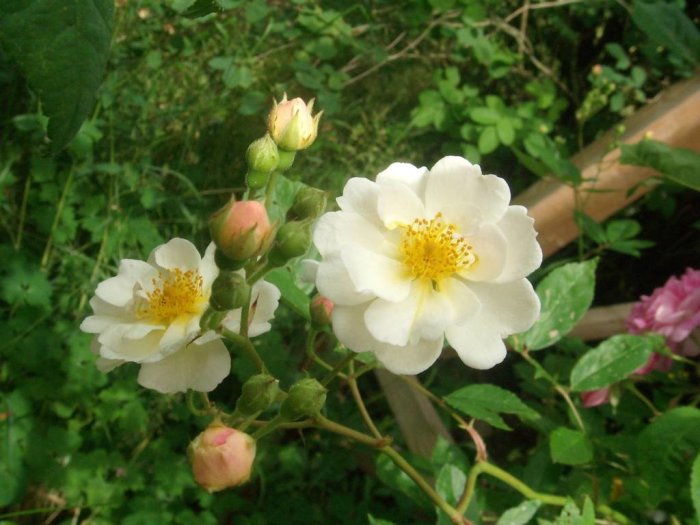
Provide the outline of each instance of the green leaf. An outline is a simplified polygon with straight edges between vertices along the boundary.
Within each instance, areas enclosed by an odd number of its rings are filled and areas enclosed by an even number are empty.
[[[35,306],[49,307],[51,303],[52,286],[44,273],[39,270],[23,264],[19,261],[13,261],[8,274],[0,280],[0,298],[11,304],[20,304],[24,303]]]
[[[440,470],[436,479],[435,488],[439,495],[450,505],[455,506],[461,496],[465,486],[467,478],[466,474],[454,464],[446,464]],[[453,523],[447,515],[440,509],[436,507],[437,517],[437,525],[450,525]]]
[[[593,457],[593,449],[590,442],[583,432],[563,427],[559,427],[550,434],[550,453],[553,462],[568,465],[577,465],[589,462]]]
[[[660,1],[648,3],[638,0],[633,3],[632,20],[647,36],[650,40],[658,45],[665,47],[696,65],[700,62],[700,32],[695,25],[678,6],[664,1]]]
[[[281,293],[283,302],[289,307],[306,320],[310,320],[309,306],[310,300],[308,295],[296,285],[293,275],[287,267],[283,267],[272,270],[265,275],[265,280],[277,286]]]
[[[659,335],[650,335],[642,336],[626,334],[620,334],[612,337],[602,343],[582,356],[571,371],[570,381],[572,391],[579,392],[599,389],[626,378],[638,368],[645,364],[654,351],[662,349],[665,345],[663,337]]]
[[[519,505],[510,509],[503,513],[495,525],[525,525],[532,519],[541,505],[541,502],[537,500],[525,500]]]
[[[515,131],[513,126],[510,120],[505,117],[497,122],[496,127],[499,139],[502,144],[506,145],[510,145],[514,142],[515,138]]]
[[[478,148],[481,154],[487,154],[495,150],[499,145],[499,140],[497,132],[495,126],[491,126],[484,128],[480,134],[478,141]]]
[[[536,419],[538,414],[522,402],[514,393],[491,384],[477,384],[463,387],[447,395],[444,399],[449,405],[466,415],[484,421],[497,428],[507,430],[511,429],[498,414],[500,413],[514,414],[523,419]]]
[[[700,524],[700,454],[699,452],[693,463],[691,471],[691,498],[696,515],[696,519]]]
[[[469,114],[472,120],[480,124],[489,125],[497,124],[502,118],[498,111],[487,107],[479,107],[471,110]]]
[[[526,332],[521,336],[522,340],[530,350],[536,350],[544,348],[553,344],[564,336],[578,323],[590,306],[593,299],[595,284],[595,271],[597,264],[597,258],[583,263],[570,263],[556,269],[546,276],[539,284],[536,290],[541,302],[541,312],[538,321]]]
[[[76,133],[93,108],[96,92],[101,82],[109,54],[113,21],[114,4],[112,0],[5,0],[0,11],[0,42],[13,59],[17,62],[41,100],[44,113],[49,117],[48,135],[52,142],[53,152],[62,149]]]
[[[682,490],[686,490],[691,468],[691,461],[700,449],[700,409],[687,406],[672,409],[654,420],[640,433],[637,439],[636,455],[642,477],[649,485],[649,491],[647,505],[651,508],[665,498],[671,498]]]
[[[582,231],[595,242],[598,244],[604,244],[607,240],[607,236],[605,231],[600,224],[591,217],[584,213],[577,210],[574,211],[577,224]]]
[[[663,143],[647,139],[632,145],[621,144],[620,164],[624,164],[650,167],[658,171],[667,178],[677,183],[700,192],[700,154],[690,149],[670,147]]]

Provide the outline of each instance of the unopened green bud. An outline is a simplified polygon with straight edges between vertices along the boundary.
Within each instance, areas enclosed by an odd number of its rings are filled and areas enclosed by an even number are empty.
[[[303,255],[308,249],[311,242],[311,224],[307,221],[290,221],[280,227],[276,236],[273,248],[270,252],[269,257],[270,262],[277,266],[281,266],[291,259]]]
[[[242,269],[248,261],[246,259],[238,261],[230,259],[224,252],[217,248],[215,251],[215,255],[214,257],[216,265],[220,270],[234,271]]]
[[[248,379],[242,388],[242,393],[236,403],[236,411],[240,414],[245,417],[254,415],[267,409],[275,400],[279,392],[278,381],[272,376],[265,374],[257,374]]]
[[[250,295],[250,288],[242,274],[229,271],[221,271],[214,281],[212,285],[210,300],[210,304],[213,309],[219,311],[225,311],[232,310],[243,307],[249,301]]]
[[[308,186],[302,188],[296,193],[294,201],[288,215],[292,219],[313,219],[319,216],[325,210],[327,199],[327,193],[319,189]]]
[[[277,145],[268,132],[263,137],[252,142],[248,148],[246,154],[246,158],[249,170],[253,172],[269,173],[276,169],[279,163],[279,155]]]
[[[267,184],[270,177],[270,172],[263,172],[259,171],[249,170],[246,176],[246,183],[249,189],[254,190],[263,189]]]
[[[311,378],[305,378],[292,385],[287,396],[280,407],[280,416],[285,419],[291,421],[297,420],[306,417],[313,417],[319,415],[320,411],[325,403],[327,389],[315,379]]]
[[[280,171],[286,171],[292,166],[295,159],[296,152],[294,151],[279,150],[279,163],[277,169]]]

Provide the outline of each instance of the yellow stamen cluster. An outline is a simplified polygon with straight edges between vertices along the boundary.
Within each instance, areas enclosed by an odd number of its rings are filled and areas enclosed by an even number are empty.
[[[404,227],[400,250],[405,265],[411,276],[417,279],[428,279],[435,283],[473,265],[477,259],[472,247],[465,238],[458,234],[455,226],[444,221],[440,212],[432,220],[417,218],[411,224]]]
[[[148,303],[142,311],[143,316],[159,323],[168,324],[183,315],[193,315],[199,313],[203,304],[206,300],[202,292],[202,278],[197,270],[182,271],[176,268],[159,273],[158,278],[152,281],[154,289],[147,293]]]

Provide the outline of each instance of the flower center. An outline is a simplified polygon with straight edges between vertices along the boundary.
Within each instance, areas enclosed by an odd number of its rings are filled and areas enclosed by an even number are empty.
[[[154,290],[147,293],[148,302],[143,311],[143,315],[163,324],[170,324],[180,316],[197,314],[201,309],[202,304],[206,299],[202,292],[202,278],[197,270],[182,271],[178,268],[159,273],[158,279],[153,279]]]
[[[464,237],[457,233],[455,225],[446,223],[442,218],[442,214],[438,212],[432,220],[419,218],[414,220],[410,225],[404,226],[404,230],[400,248],[404,263],[411,275],[417,279],[427,279],[436,282],[455,273],[470,267],[477,261],[473,248]]]

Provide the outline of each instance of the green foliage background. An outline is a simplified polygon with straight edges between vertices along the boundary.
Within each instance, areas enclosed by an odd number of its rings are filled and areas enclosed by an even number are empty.
[[[581,179],[569,156],[635,111],[670,83],[691,76],[699,64],[696,12],[682,2],[578,2],[529,11],[528,26],[518,26],[520,2],[435,0],[342,2],[328,1],[127,1],[107,2],[63,2],[63,16],[40,17],[44,25],[22,31],[22,18],[56,10],[56,1],[4,2],[0,7],[0,149],[0,310],[0,523],[237,523],[434,523],[437,513],[407,477],[384,457],[313,430],[267,438],[260,444],[253,482],[239,490],[211,496],[194,485],[184,448],[206,422],[189,413],[181,396],[162,396],[136,387],[134,368],[122,367],[106,376],[96,370],[88,336],[77,331],[97,282],[113,274],[121,258],[140,258],[173,235],[206,246],[206,216],[245,184],[244,148],[265,131],[263,117],[274,95],[316,97],[325,114],[317,143],[296,162],[289,178],[339,192],[349,176],[371,177],[396,159],[428,166],[446,153],[463,155],[508,179],[514,195],[547,173],[573,185]],[[512,355],[503,366],[481,373],[442,362],[420,379],[455,409],[489,424],[481,427],[494,460],[538,490],[571,496],[565,510],[530,503],[496,480],[480,487],[467,515],[477,523],[503,523],[526,523],[535,514],[547,523],[592,523],[590,500],[616,507],[636,523],[693,522],[698,483],[691,494],[690,466],[699,447],[698,368],[677,366],[668,374],[654,373],[636,386],[628,380],[618,406],[581,411],[587,433],[581,433],[552,385],[609,384],[625,377],[638,361],[621,358],[619,368],[595,369],[601,350],[564,336],[569,329],[552,316],[512,344],[538,349],[535,364]],[[675,183],[699,187],[686,152],[675,158],[683,167],[641,201],[602,227],[581,215],[584,236],[536,276],[542,289],[571,290],[552,311],[572,311],[578,320],[591,304],[631,301],[700,259],[698,197]],[[274,330],[256,343],[274,373],[287,386],[309,369],[298,333],[303,319],[290,307],[279,311]],[[439,442],[431,458],[412,458],[449,501],[460,495],[473,451],[460,430],[452,431],[460,447]],[[76,13],[97,24],[86,38],[94,47],[66,47],[49,37]],[[374,378],[363,376],[370,411],[401,446],[401,438]],[[253,366],[237,357],[233,372],[213,398],[230,407]],[[330,398],[326,411],[351,426],[362,426],[347,392],[342,389]],[[629,153],[631,163],[661,165],[671,154],[648,147]],[[80,95],[68,105],[76,55],[81,59]],[[625,343],[645,354],[658,342],[647,339]],[[630,385],[664,413],[655,419]],[[99,59],[114,25],[107,66]],[[608,350],[626,353],[611,338]],[[596,255],[598,288],[594,298]]]

